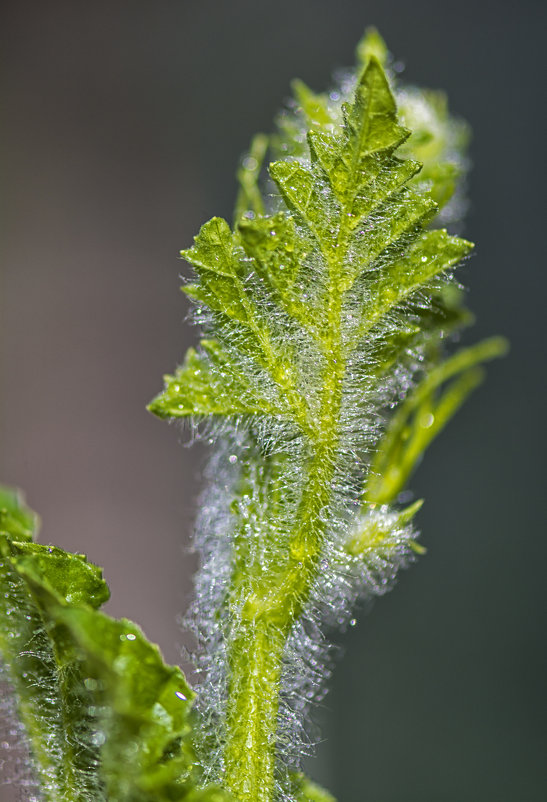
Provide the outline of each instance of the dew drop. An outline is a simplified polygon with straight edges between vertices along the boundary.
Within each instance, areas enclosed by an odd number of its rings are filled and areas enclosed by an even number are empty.
[[[243,161],[243,164],[244,168],[251,171],[256,169],[258,165],[258,164],[257,160],[253,157],[249,156],[250,157],[246,157]]]
[[[91,739],[92,743],[96,746],[102,746],[105,742],[106,738],[104,733],[100,731],[96,731],[98,732],[93,733],[91,737]]]

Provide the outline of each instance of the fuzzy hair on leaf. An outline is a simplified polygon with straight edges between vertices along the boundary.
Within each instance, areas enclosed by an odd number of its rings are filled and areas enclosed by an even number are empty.
[[[330,92],[317,94],[299,80],[271,135],[257,134],[240,166],[233,225],[217,216],[205,224],[182,255],[194,273],[184,288],[201,335],[148,407],[153,414],[206,432],[212,448],[193,542],[201,560],[186,624],[195,637],[196,687],[192,690],[178,667],[167,664],[135,623],[106,615],[101,608],[110,595],[101,570],[84,556],[36,542],[37,520],[16,491],[0,487],[0,686],[14,781],[29,802],[333,802],[333,797],[302,774],[302,759],[314,746],[313,706],[324,696],[333,665],[332,633],[354,622],[356,604],[390,590],[399,571],[424,553],[414,521],[423,501],[404,506],[401,494],[425,450],[483,378],[482,364],[504,353],[507,343],[499,337],[453,352],[450,343],[471,320],[453,273],[474,246],[457,234],[464,209],[467,126],[451,117],[443,94],[399,85],[387,46],[372,28],[358,45],[356,69],[341,72]]]
[[[504,353],[506,343],[498,337],[446,357],[446,343],[471,320],[452,272],[470,254],[472,244],[441,227],[460,224],[467,127],[449,116],[444,95],[396,85],[388,50],[377,32],[370,29],[358,47],[358,64],[327,94],[316,94],[300,81],[294,83],[294,99],[279,117],[274,135],[256,135],[241,165],[233,227],[219,217],[206,222],[183,257],[194,269],[194,279],[183,288],[194,304],[194,318],[205,336],[165,384],[165,390],[149,405],[152,412],[166,419],[190,419],[216,442],[194,541],[201,558],[195,599],[186,621],[197,637],[198,706],[204,725],[198,753],[209,780],[223,784],[241,802],[330,798],[301,778],[301,756],[311,749],[310,707],[322,697],[331,668],[330,647],[324,630],[348,625],[357,601],[388,591],[398,571],[423,553],[412,521],[422,502],[400,509],[396,503],[421,454],[481,379],[480,363]]]

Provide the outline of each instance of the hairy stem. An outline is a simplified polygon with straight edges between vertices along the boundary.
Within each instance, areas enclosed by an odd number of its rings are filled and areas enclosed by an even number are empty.
[[[229,696],[224,759],[226,785],[240,802],[272,802],[274,795],[280,684],[285,646],[293,625],[300,615],[316,579],[325,531],[326,512],[332,501],[332,482],[336,465],[343,378],[345,371],[340,331],[342,299],[337,280],[342,262],[340,257],[329,264],[331,290],[328,307],[328,324],[325,330],[325,360],[320,410],[313,436],[313,450],[307,466],[307,479],[303,488],[294,526],[286,552],[273,562],[273,570],[264,577],[263,566],[245,562],[245,557],[235,567],[232,583],[232,597],[239,600],[232,604],[236,634],[229,645]],[[340,240],[345,239],[345,232],[340,230]]]
[[[236,634],[229,645],[228,663],[230,672],[225,754],[225,783],[240,802],[270,802],[273,798],[280,682],[285,646],[293,624],[300,614],[317,574],[324,529],[320,512],[329,503],[333,461],[321,455],[312,461],[307,483],[299,509],[298,522],[290,542],[289,553],[281,570],[274,570],[258,583],[249,571],[237,596],[245,602],[239,606],[232,605]]]
[[[228,738],[225,751],[226,785],[238,800],[268,802],[272,799],[274,786],[275,750],[275,738],[279,701],[279,685],[285,634],[265,618],[240,624],[240,634],[233,641],[229,663],[231,672],[230,691],[230,702],[227,723]]]

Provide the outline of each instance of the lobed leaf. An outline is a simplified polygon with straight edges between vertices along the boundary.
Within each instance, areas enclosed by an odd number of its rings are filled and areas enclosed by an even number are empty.
[[[359,337],[364,336],[383,317],[423,285],[439,274],[459,263],[471,250],[473,246],[471,242],[448,235],[445,230],[432,230],[421,234],[420,238],[400,257],[387,262],[378,269],[367,284],[365,297],[358,332]],[[429,213],[422,207],[417,208],[416,215]]]
[[[243,220],[239,223],[238,230],[244,250],[248,256],[254,260],[254,267],[271,294],[273,301],[281,307],[302,326],[307,329],[311,329],[310,302],[303,292],[303,282],[305,282],[304,268],[308,250],[307,243],[300,240],[296,233],[294,219],[285,213],[281,212],[274,215],[250,220]]]
[[[157,647],[149,643],[136,625],[124,619],[116,621],[105,615],[85,609],[59,607],[53,602],[50,607],[51,615],[65,626],[75,644],[75,650],[85,667],[86,686],[93,690],[93,702],[97,709],[100,728],[96,736],[101,745],[101,773],[104,779],[108,799],[131,802],[148,802],[183,799],[196,784],[193,752],[190,738],[192,729],[190,710],[193,694],[179,668],[165,665]]]
[[[20,535],[17,526],[4,528],[10,519],[3,513],[0,540],[0,651],[7,665],[11,683],[18,697],[19,711],[29,739],[45,799],[54,802],[65,800],[106,800],[102,779],[98,773],[99,751],[93,740],[96,723],[89,711],[93,700],[85,685],[80,662],[73,654],[64,628],[48,615],[43,603],[44,597],[53,596],[63,604],[76,603],[97,606],[108,598],[108,590],[102,579],[100,570],[89,564],[83,556],[66,554],[60,550],[17,539]],[[12,508],[12,519],[29,518],[21,503],[19,510]]]
[[[276,183],[289,209],[297,214],[306,225],[323,250],[327,258],[332,258],[336,250],[336,240],[340,216],[340,208],[335,198],[327,185],[319,180],[311,169],[298,162],[278,161],[272,163],[269,168],[270,175]]]
[[[227,798],[214,786],[200,788],[200,774],[193,755],[191,702],[194,696],[179,668],[165,665],[157,647],[149,643],[136,625],[124,619],[118,621],[98,611],[110,595],[100,568],[88,562],[85,557],[31,541],[35,519],[15,491],[0,489],[0,651],[8,667],[10,680],[18,696],[18,707],[30,744],[44,797],[49,802],[87,802],[114,799],[120,802],[172,802],[180,800],[219,802]]]
[[[346,168],[345,182],[346,192],[352,192],[355,182],[355,177],[365,170],[369,154],[388,151],[392,152],[409,137],[410,131],[401,125],[398,119],[396,103],[383,68],[375,56],[371,56],[356,89],[353,105],[342,107],[346,124],[345,135],[346,141],[340,151],[340,157]]]
[[[227,222],[221,218],[215,217],[203,225],[195,239],[194,247],[180,253],[187,261],[193,265],[201,281],[199,287],[200,294],[199,299],[204,301],[213,309],[218,309],[238,322],[248,326],[253,317],[253,305],[246,296],[242,284],[247,274],[247,266],[234,252],[233,234]]]
[[[277,404],[264,394],[260,395],[257,391],[257,384],[249,382],[242,371],[215,340],[202,340],[201,345],[205,353],[201,355],[192,348],[188,350],[183,364],[174,375],[164,376],[165,390],[150,403],[148,409],[159,417],[166,418],[178,418],[190,416],[200,416],[269,415],[277,417],[289,416],[289,411],[280,398]]]

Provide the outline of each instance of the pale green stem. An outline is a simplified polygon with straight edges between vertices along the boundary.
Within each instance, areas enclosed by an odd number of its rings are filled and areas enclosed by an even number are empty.
[[[285,643],[285,633],[274,626],[264,617],[256,621],[250,621],[240,624],[241,634],[231,643],[230,676],[230,701],[227,718],[227,731],[229,735],[225,750],[225,783],[237,800],[251,800],[258,802],[267,802],[271,801],[274,784],[275,744],[279,699],[279,685],[283,651]]]
[[[285,568],[257,583],[252,576],[245,577],[238,595],[247,599],[241,610],[231,606],[236,634],[229,645],[229,697],[226,726],[225,765],[225,784],[240,802],[269,802],[273,799],[279,690],[284,649],[293,624],[300,614],[316,575],[321,551],[324,526],[319,517],[321,508],[329,504],[333,461],[325,458],[324,453],[312,461],[306,486],[299,509],[297,526],[292,537]]]
[[[232,603],[231,612],[235,634],[228,646],[229,688],[224,757],[226,787],[234,794],[238,802],[272,802],[274,796],[280,681],[285,646],[293,625],[300,615],[316,577],[323,544],[325,523],[321,514],[331,505],[332,481],[336,464],[342,381],[345,371],[340,338],[340,320],[342,299],[339,293],[333,293],[328,308],[330,345],[325,366],[321,408],[314,439],[313,451],[307,466],[307,476],[283,568],[262,576],[257,583],[251,566],[238,566],[234,573],[232,592],[244,604]]]

